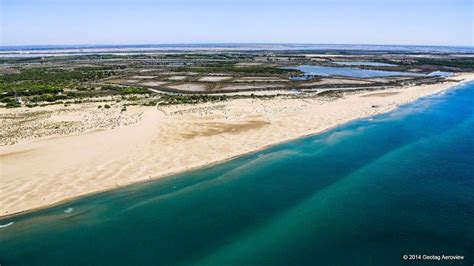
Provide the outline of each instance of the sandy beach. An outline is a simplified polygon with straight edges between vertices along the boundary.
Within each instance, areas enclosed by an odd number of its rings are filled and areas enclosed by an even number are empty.
[[[97,110],[97,104],[85,104],[81,107],[50,106],[31,110],[27,108],[1,109],[2,125],[0,153],[0,217],[47,206],[79,196],[115,188],[129,184],[154,179],[216,163],[279,143],[323,131],[349,121],[389,111],[401,105],[425,96],[441,92],[461,82],[474,80],[474,74],[462,74],[451,78],[452,82],[390,89],[382,91],[350,92],[339,98],[311,97],[279,97],[268,99],[237,99],[224,102],[158,107],[130,106],[126,112],[121,112],[119,106],[106,110]],[[12,118],[25,117],[20,128],[8,123]],[[20,131],[16,137],[9,135],[13,130]],[[49,127],[58,122],[63,128]],[[30,113],[40,111],[32,120]]]

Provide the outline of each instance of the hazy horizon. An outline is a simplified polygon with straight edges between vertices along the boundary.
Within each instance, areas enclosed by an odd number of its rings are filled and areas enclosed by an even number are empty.
[[[435,0],[428,4],[421,0],[390,0],[381,2],[373,0],[321,0],[317,1],[299,0],[290,2],[281,0],[241,0],[205,0],[201,1],[181,0],[137,0],[103,0],[99,1],[85,0],[60,1],[56,0],[3,0],[0,4],[1,23],[0,32],[0,46],[61,45],[135,45],[206,44],[324,44],[387,45],[452,46],[470,47],[474,45],[472,2],[468,0],[455,0],[451,1]]]
[[[228,45],[243,45],[241,46],[250,45],[277,45],[300,46],[304,45],[308,46],[310,45],[319,46],[317,45],[326,46],[379,46],[394,47],[398,46],[407,47],[433,47],[474,48],[474,45],[442,45],[420,44],[385,44],[363,43],[291,43],[262,43],[240,42],[225,43],[223,42],[219,43],[197,42],[189,42],[185,43],[122,43],[118,44],[114,43],[99,43],[95,44],[89,43],[65,44],[32,44],[22,45],[24,44],[16,45],[0,45],[0,47],[4,48],[13,47],[62,47],[66,48],[83,47],[134,47],[148,46],[150,47],[157,46],[185,46],[214,45],[218,46],[223,45],[223,46]]]

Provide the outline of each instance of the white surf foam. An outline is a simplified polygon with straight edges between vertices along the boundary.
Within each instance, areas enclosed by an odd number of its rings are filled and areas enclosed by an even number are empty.
[[[0,228],[5,228],[12,225],[13,224],[15,223],[13,222],[9,222],[9,223],[1,225],[0,224]]]

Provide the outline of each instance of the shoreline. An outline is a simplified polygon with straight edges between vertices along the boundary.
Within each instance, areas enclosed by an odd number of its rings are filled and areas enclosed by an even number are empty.
[[[403,105],[427,96],[442,92],[474,79],[474,74],[465,74],[454,77],[458,82],[448,82],[436,84],[357,93],[326,103],[331,108],[325,108],[325,101],[310,99],[288,99],[264,100],[258,103],[262,111],[257,113],[261,117],[244,112],[256,108],[254,100],[239,100],[221,103],[204,104],[193,106],[169,106],[163,115],[158,109],[148,110],[139,123],[116,129],[82,133],[77,135],[54,137],[1,147],[0,157],[8,162],[1,168],[6,168],[6,181],[0,184],[0,195],[8,195],[0,199],[1,206],[0,219],[5,219],[56,206],[91,195],[103,193],[130,185],[144,183],[202,169],[260,151],[276,145],[319,134],[349,122],[389,112]],[[315,110],[328,112],[315,118],[324,119],[308,127],[307,122],[316,119],[308,112]],[[169,156],[173,165],[163,169],[167,162],[161,158]],[[41,172],[46,173],[50,168],[54,172],[46,176],[43,183]],[[16,179],[12,177],[16,172],[20,177],[16,184],[8,184]],[[294,125],[299,128],[288,134],[280,130],[294,129]],[[22,168],[24,160],[31,160],[29,166]],[[115,177],[104,179],[99,178],[114,173]],[[241,103],[247,104],[242,113],[239,109]],[[205,115],[197,116],[195,112],[205,112]],[[52,163],[47,159],[57,159],[58,163]],[[228,114],[232,119],[223,123]],[[265,121],[263,125],[251,121]],[[179,144],[182,148],[168,148]],[[278,127],[268,128],[276,124],[282,124]],[[158,165],[148,165],[158,160]],[[238,147],[228,148],[229,143]],[[129,165],[129,169],[125,169],[124,163]],[[224,109],[214,109],[223,105]],[[292,106],[301,110],[291,110]],[[297,123],[292,120],[298,119],[302,120]],[[267,138],[265,134],[274,134]],[[183,156],[181,150],[189,156]],[[210,125],[202,128],[201,124]],[[67,164],[62,166],[61,160]],[[316,107],[311,104],[321,104]],[[211,150],[217,144],[221,145]]]
[[[80,195],[74,196],[48,205],[30,209],[23,211],[6,215],[0,215],[0,220],[12,218],[34,212],[44,210],[51,208],[57,207],[68,202],[78,200],[85,197],[97,195],[104,193],[110,192],[117,189],[122,189],[128,186],[139,185],[143,185],[149,183],[154,182],[168,178],[172,178],[182,174],[191,173],[189,172],[202,170],[243,157],[251,154],[260,152],[266,149],[301,139],[307,138],[321,134],[348,123],[351,123],[361,119],[365,119],[372,116],[368,116],[369,117],[363,117],[355,118],[346,122],[341,123],[328,128],[324,130],[319,132],[311,133],[298,137],[273,144],[270,144],[261,148],[227,158],[220,161],[212,162],[206,165],[198,166],[194,168],[190,168],[184,171],[180,171],[162,176],[158,176],[151,179],[142,180],[136,181],[119,187],[107,188],[102,189],[104,190],[99,190]],[[375,116],[385,113],[377,113],[379,114],[372,115]],[[387,113],[394,110],[384,112]]]

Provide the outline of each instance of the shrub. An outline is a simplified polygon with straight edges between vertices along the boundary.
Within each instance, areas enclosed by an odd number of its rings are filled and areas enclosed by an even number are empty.
[[[6,105],[7,108],[12,108],[21,107],[21,106],[19,103],[15,102],[8,102]]]

